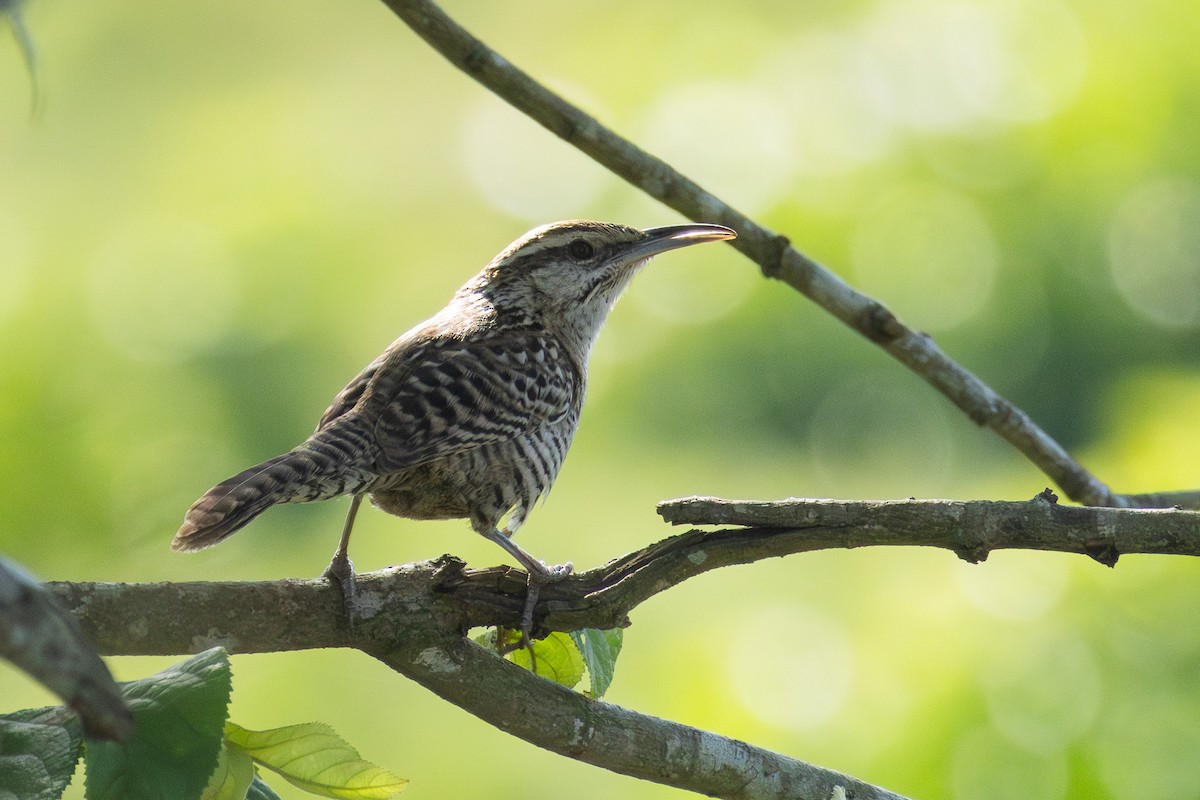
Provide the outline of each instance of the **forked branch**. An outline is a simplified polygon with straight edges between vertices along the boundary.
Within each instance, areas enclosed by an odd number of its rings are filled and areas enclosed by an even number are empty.
[[[792,246],[788,239],[749,219],[657,157],[634,145],[538,82],[460,26],[430,0],[382,0],[406,24],[449,61],[498,96],[623,179],[694,221],[716,222],[736,229],[739,237],[731,244],[759,266],[765,276],[783,281],[897,359],[948,398],[975,423],[992,429],[1042,470],[1071,499],[1084,505],[1112,507],[1200,507],[1200,491],[1120,496],[1085,469],[1025,413],[943,352],[931,338],[908,327],[881,303],[860,292]]]
[[[538,678],[472,643],[463,634],[473,626],[517,624],[526,588],[523,573],[505,568],[466,572],[460,560],[449,558],[359,576],[359,619],[348,629],[341,611],[341,595],[324,580],[169,584],[50,584],[52,591],[79,617],[84,633],[108,655],[177,655],[222,645],[236,654],[332,647],[358,648],[483,720],[545,749],[616,772],[719,797],[829,799],[840,785],[851,798],[899,798],[894,794],[841,774],[730,739],[599,702]],[[694,498],[662,504],[659,511],[672,523],[733,525],[716,531],[691,530],[545,588],[536,615],[543,631],[628,625],[628,614],[645,599],[711,569],[813,550],[877,545],[941,547],[976,562],[999,547],[1082,553],[1111,566],[1122,553],[1200,554],[1200,512],[1060,507],[1045,493],[1023,503],[929,501],[853,502],[792,500],[779,503],[753,503]]]
[[[498,581],[514,592],[494,592],[495,619],[515,623],[525,582],[493,570],[479,576],[463,575],[460,562],[446,559],[359,576],[359,605],[363,615],[351,631],[345,625],[340,594],[325,580],[166,584],[50,584],[50,588],[79,618],[83,629],[104,654],[164,655],[197,652],[219,644],[234,653],[272,652],[325,647],[355,647],[499,729],[558,754],[627,775],[707,795],[744,800],[823,800],[842,795],[860,800],[905,800],[898,795],[848,776],[735,740],[601,702],[540,678],[464,637],[463,593],[454,591],[453,584],[476,583],[475,597]]]

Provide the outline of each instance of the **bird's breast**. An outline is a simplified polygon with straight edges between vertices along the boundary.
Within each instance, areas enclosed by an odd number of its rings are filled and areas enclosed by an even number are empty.
[[[514,507],[531,508],[538,498],[550,489],[563,463],[578,421],[578,411],[570,411],[556,423],[507,440],[462,451],[380,476],[370,490],[373,502],[384,511],[402,517],[418,519],[482,518],[496,522]]]

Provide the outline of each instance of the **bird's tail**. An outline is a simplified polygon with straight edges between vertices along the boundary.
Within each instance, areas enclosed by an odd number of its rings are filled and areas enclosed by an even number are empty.
[[[276,504],[327,499],[338,495],[359,492],[365,488],[366,476],[345,468],[344,452],[324,445],[319,434],[295,449],[237,474],[209,490],[190,507],[180,528],[172,541],[172,549],[178,551],[195,551],[215,545],[239,530],[268,508]]]

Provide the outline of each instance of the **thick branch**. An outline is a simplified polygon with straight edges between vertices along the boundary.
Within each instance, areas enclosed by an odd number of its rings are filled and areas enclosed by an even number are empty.
[[[1051,478],[1071,499],[1089,506],[1136,507],[1184,505],[1200,509],[1200,493],[1117,495],[1082,466],[1026,414],[944,353],[931,338],[906,326],[881,303],[849,286],[846,282],[790,245],[789,240],[746,217],[658,158],[625,139],[552,92],[461,27],[430,0],[383,0],[387,6],[438,52],[485,87],[629,183],[693,220],[715,222],[734,228],[740,236],[731,244],[760,266],[765,276],[784,281],[918,374],[978,424],[993,429]]]
[[[1111,565],[1119,555],[1130,553],[1200,556],[1200,512],[1163,509],[1111,509],[1057,505],[1046,492],[1027,502],[920,500],[865,502],[797,499],[775,502],[688,498],[661,503],[658,512],[672,524],[738,526],[713,531],[691,530],[543,588],[535,619],[542,631],[623,627],[633,609],[650,597],[713,569],[815,550],[869,546],[926,546],[947,549],[970,561],[983,561],[993,549],[1024,549],[1083,554]],[[442,632],[494,625],[514,626],[519,622],[526,586],[525,573],[505,567],[467,572],[459,560],[448,557],[432,562],[408,565],[358,576],[360,625],[352,632],[344,628],[338,596],[323,581],[297,580],[255,583],[149,584],[55,584],[59,597],[80,615],[89,637],[106,653],[133,655],[194,652],[219,644],[237,652],[279,651],[325,647],[358,647],[369,650],[373,634],[385,642],[419,624]],[[283,608],[279,615],[259,611]]]
[[[840,786],[847,797],[869,800],[905,800],[900,796],[847,776],[732,739],[596,701],[520,669],[462,636],[467,620],[452,584],[473,580],[453,558],[359,576],[360,619],[351,631],[340,613],[341,596],[325,580],[292,580],[253,583],[53,584],[49,586],[79,618],[83,628],[105,654],[163,655],[195,652],[219,644],[238,654],[322,647],[352,647],[364,651],[451,702],[503,730],[553,752],[617,772],[716,797],[828,800]],[[501,594],[492,599],[502,621],[515,622],[521,597]],[[474,579],[486,586],[507,571],[486,571]]]
[[[726,798],[763,798],[829,800],[840,786],[847,798],[904,800],[898,795],[848,776],[777,754],[743,742],[590,699],[560,685],[537,678],[468,640],[448,637],[439,643],[398,638],[395,646],[372,652],[383,662],[495,726],[556,753],[611,770],[711,796]],[[464,696],[481,697],[480,702],[463,703]]]
[[[533,676],[469,642],[462,635],[470,626],[517,624],[525,589],[524,574],[504,567],[468,573],[457,560],[448,557],[359,576],[358,622],[348,629],[341,612],[341,596],[324,580],[291,580],[255,583],[51,584],[53,591],[79,618],[85,633],[107,654],[143,655],[192,653],[219,644],[239,654],[327,647],[356,647],[487,722],[543,748],[617,772],[722,797],[827,799],[838,785],[854,798],[892,798],[897,796],[839,774],[722,737],[591,700]],[[543,630],[626,625],[628,613],[645,599],[710,569],[812,550],[876,545],[944,547],[971,561],[982,561],[992,549],[1015,548],[1081,553],[1112,566],[1121,553],[1200,555],[1200,512],[1060,507],[1046,491],[1029,503],[936,501],[846,502],[823,500],[793,500],[771,503],[694,498],[663,503],[659,512],[671,523],[746,526],[712,531],[692,530],[544,588],[536,617]]]

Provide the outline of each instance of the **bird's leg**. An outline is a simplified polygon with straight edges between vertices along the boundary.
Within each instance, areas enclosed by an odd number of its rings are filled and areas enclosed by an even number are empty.
[[[348,555],[348,544],[353,526],[363,495],[361,493],[353,495],[339,543],[331,560],[322,575],[338,585],[342,592],[344,608],[348,620],[353,621],[353,606],[356,590],[354,566]]]
[[[573,573],[573,566],[570,562],[560,565],[548,566],[513,542],[509,532],[492,528],[483,535],[503,548],[526,569],[528,575],[526,600],[521,618],[520,627],[523,646],[529,647],[533,623],[533,614],[542,586],[561,580]]]

